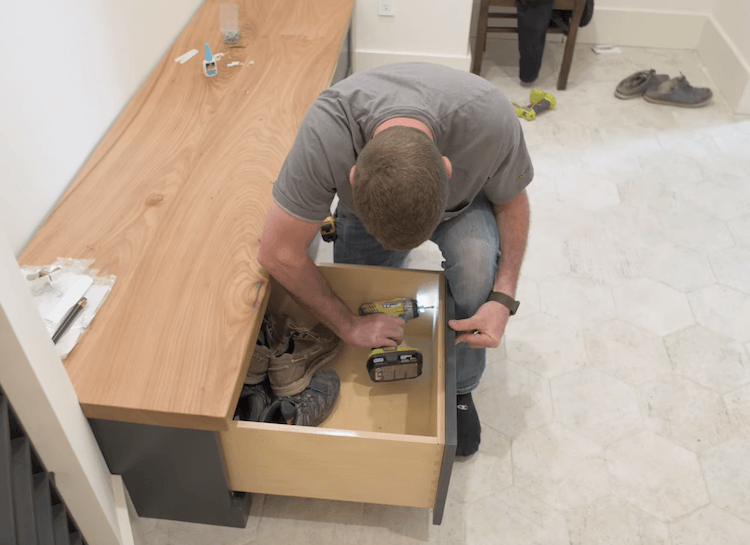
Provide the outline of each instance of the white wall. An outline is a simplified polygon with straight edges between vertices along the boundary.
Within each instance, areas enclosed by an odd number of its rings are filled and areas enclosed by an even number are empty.
[[[589,25],[582,29],[577,40],[582,43],[607,43],[621,45],[651,46],[658,47],[682,47],[692,40],[692,48],[697,44],[705,18],[711,13],[718,0],[595,0],[594,18]],[[480,0],[474,0],[470,35],[475,36]],[[491,34],[490,39],[515,39],[514,35],[498,34]]]
[[[19,255],[101,138],[198,8],[202,0],[44,0],[40,2],[0,1],[0,55],[6,67],[0,83],[0,225],[6,230],[13,251]]]
[[[74,389],[27,289],[17,263],[0,227],[0,373],[0,384],[47,470],[55,473],[55,484],[73,517],[88,542],[105,545],[124,545],[132,540],[129,524],[126,518],[118,519],[118,502],[109,471],[78,401]]]
[[[708,17],[719,0],[595,0],[594,16],[590,24],[581,29],[577,39],[577,43],[608,44],[626,46],[680,49],[695,49],[698,45]]]
[[[618,9],[656,11],[685,12],[693,12],[707,14],[711,13],[715,5],[720,0],[595,0],[595,9],[599,7],[606,9],[614,8]]]
[[[590,25],[582,29],[578,39],[582,43],[606,43],[627,46],[683,49],[696,49],[700,46],[701,40],[714,9],[721,0],[595,0],[595,16]]]
[[[582,28],[577,39],[577,43],[604,44],[611,44],[623,46],[675,49],[695,49],[698,45],[709,14],[685,10],[654,10],[600,6],[596,3],[594,17],[590,24]]]
[[[395,17],[378,16],[378,0],[357,0],[352,21],[352,59],[353,71],[358,72],[393,62],[429,61],[468,71],[471,63],[471,55],[469,47],[469,35],[472,10],[472,0],[393,0]]]
[[[717,0],[713,15],[715,20],[723,29],[733,42],[734,45],[745,60],[750,60],[750,1],[746,0]]]

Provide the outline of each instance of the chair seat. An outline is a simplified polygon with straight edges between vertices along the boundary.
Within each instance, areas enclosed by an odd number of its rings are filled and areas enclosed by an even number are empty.
[[[489,19],[517,19],[516,13],[490,13],[490,7],[497,7],[516,8],[516,0],[482,0],[480,6],[473,60],[471,72],[480,75],[483,56],[486,46],[487,32],[518,33],[517,27],[489,27]],[[554,0],[554,10],[571,10],[573,14],[567,29],[558,29],[552,28],[547,30],[548,33],[563,33],[567,36],[564,54],[557,85],[558,90],[566,90],[578,30],[582,15],[586,4],[586,0]]]

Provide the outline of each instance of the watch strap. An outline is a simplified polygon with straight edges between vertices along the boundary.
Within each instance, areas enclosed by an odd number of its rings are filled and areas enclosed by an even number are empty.
[[[494,291],[489,295],[488,301],[494,301],[499,303],[507,307],[510,311],[510,316],[515,315],[521,303],[505,293]]]

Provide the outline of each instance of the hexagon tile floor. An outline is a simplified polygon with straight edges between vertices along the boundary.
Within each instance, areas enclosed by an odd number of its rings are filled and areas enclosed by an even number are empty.
[[[597,56],[588,45],[578,44],[567,91],[554,91],[562,50],[560,43],[548,44],[542,74],[533,87],[549,90],[558,96],[557,108],[522,124],[537,173],[528,190],[533,221],[518,293],[521,309],[510,321],[501,347],[488,353],[488,368],[475,397],[484,428],[479,454],[455,463],[443,525],[433,527],[429,510],[258,495],[245,530],[141,519],[133,525],[143,544],[278,544],[605,545],[747,545],[750,541],[750,151],[750,117],[733,115],[694,51],[621,48],[623,53]],[[634,71],[650,68],[674,76],[684,73],[692,85],[713,87],[716,96],[709,107],[692,110],[614,98],[616,84]],[[518,85],[513,41],[491,40],[482,73],[512,100],[523,102],[530,89]],[[428,243],[411,252],[409,267],[440,269],[438,248]],[[331,261],[331,245],[317,246],[318,261]]]

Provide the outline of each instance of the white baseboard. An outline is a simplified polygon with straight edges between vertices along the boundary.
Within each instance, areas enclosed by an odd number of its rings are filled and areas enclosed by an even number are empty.
[[[721,27],[712,17],[708,17],[707,23],[702,34],[697,50],[702,62],[734,112],[741,114],[750,114],[750,66]]]
[[[467,50],[463,55],[431,55],[426,53],[410,52],[400,52],[360,49],[352,51],[352,73],[361,72],[388,64],[400,62],[428,62],[447,66],[464,71],[470,71],[472,56],[468,43]]]

